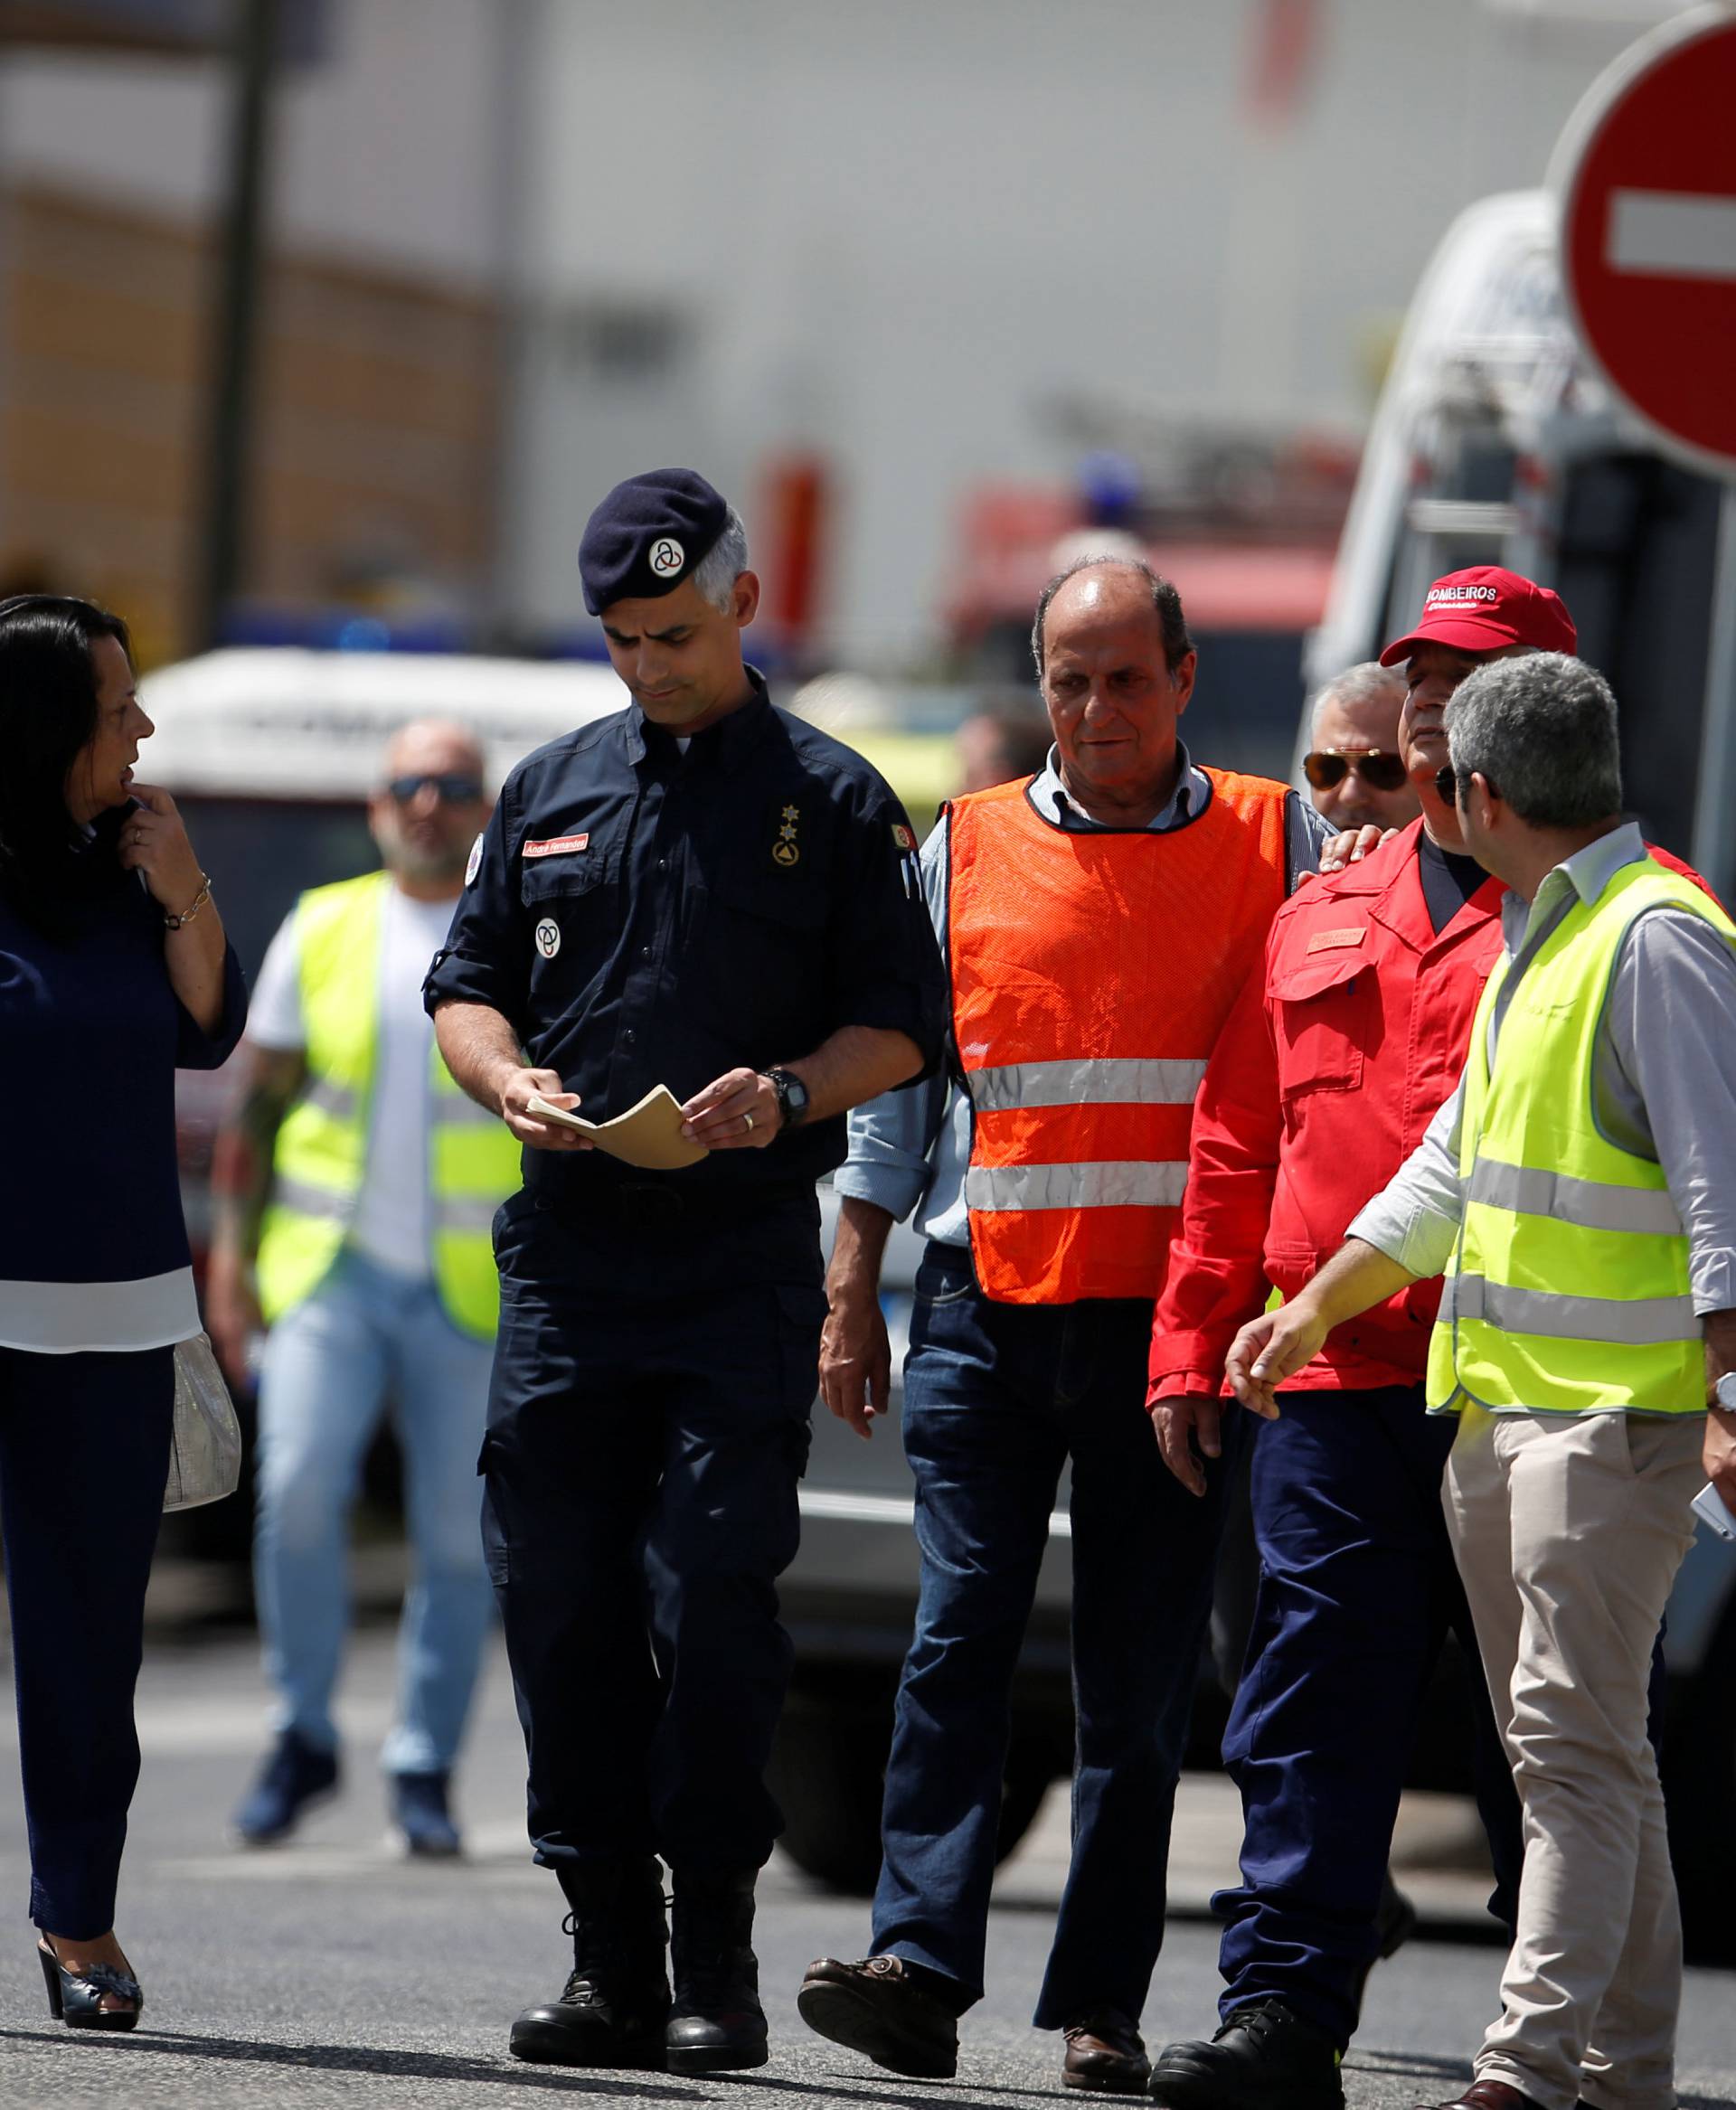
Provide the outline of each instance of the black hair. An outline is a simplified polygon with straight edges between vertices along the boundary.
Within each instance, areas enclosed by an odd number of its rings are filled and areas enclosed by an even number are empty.
[[[99,678],[93,655],[99,638],[113,638],[131,660],[130,636],[123,620],[86,599],[46,594],[25,594],[0,602],[0,886],[29,919],[57,932],[63,927],[63,899],[74,887],[76,834],[66,800],[66,782],[74,762],[97,730]],[[99,870],[89,870],[89,881],[113,874],[115,830],[99,829]]]

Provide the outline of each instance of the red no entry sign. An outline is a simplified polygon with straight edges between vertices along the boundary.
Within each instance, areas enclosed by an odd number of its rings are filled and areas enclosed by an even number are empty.
[[[1736,5],[1699,7],[1635,44],[1592,88],[1563,134],[1551,176],[1561,203],[1561,258],[1567,298],[1586,348],[1614,391],[1666,447],[1702,468],[1736,476]]]

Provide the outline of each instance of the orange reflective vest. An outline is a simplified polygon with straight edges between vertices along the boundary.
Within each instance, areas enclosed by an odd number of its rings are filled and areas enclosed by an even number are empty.
[[[987,1296],[1010,1303],[1052,1305],[1090,1297],[1154,1299],[1160,1290],[1184,1186],[1194,1099],[1220,1028],[1241,985],[1260,960],[1269,925],[1286,891],[1286,787],[1269,780],[1208,770],[1213,796],[1200,816],[1174,831],[1062,831],[1034,810],[1026,780],[957,799],[948,809],[948,941],[956,1046],[973,1107],[973,1147],[965,1186],[976,1278]]]

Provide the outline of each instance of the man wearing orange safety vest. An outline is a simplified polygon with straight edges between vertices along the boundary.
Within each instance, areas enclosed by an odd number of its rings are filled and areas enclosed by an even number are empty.
[[[1071,2086],[1139,2092],[1150,2070],[1137,2027],[1162,1936],[1170,1816],[1210,1597],[1228,1457],[1212,1470],[1210,1500],[1194,1503],[1164,1470],[1141,1414],[1151,1318],[1184,1183],[1193,1099],[1220,1026],[1286,892],[1317,860],[1319,820],[1280,784],[1195,768],[1175,731],[1194,684],[1195,658],[1176,590],[1135,560],[1081,562],[1050,583],[1039,604],[1033,646],[1056,743],[1039,774],[955,801],[923,852],[921,875],[950,969],[954,1079],[865,1106],[853,1118],[821,1359],[827,1406],[865,1437],[887,1402],[890,1353],[876,1287],[890,1225],[916,1208],[929,1243],[918,1275],[902,1413],[923,1568],[916,1631],[903,1671],[882,1816],[883,1860],[868,1958],[810,1965],[797,2003],[809,2026],[901,2074],[945,2078],[956,2068],[958,2016],[979,1998],[1013,1678],[1061,1471],[1071,1457],[1077,1752],[1073,1856],[1035,2026],[1066,2033],[1063,2077]]]

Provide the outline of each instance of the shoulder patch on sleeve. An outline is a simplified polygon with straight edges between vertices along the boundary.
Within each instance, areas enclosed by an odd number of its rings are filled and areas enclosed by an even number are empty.
[[[917,848],[917,841],[913,832],[902,823],[894,822],[892,825],[892,834],[900,852],[905,853],[914,852]]]

